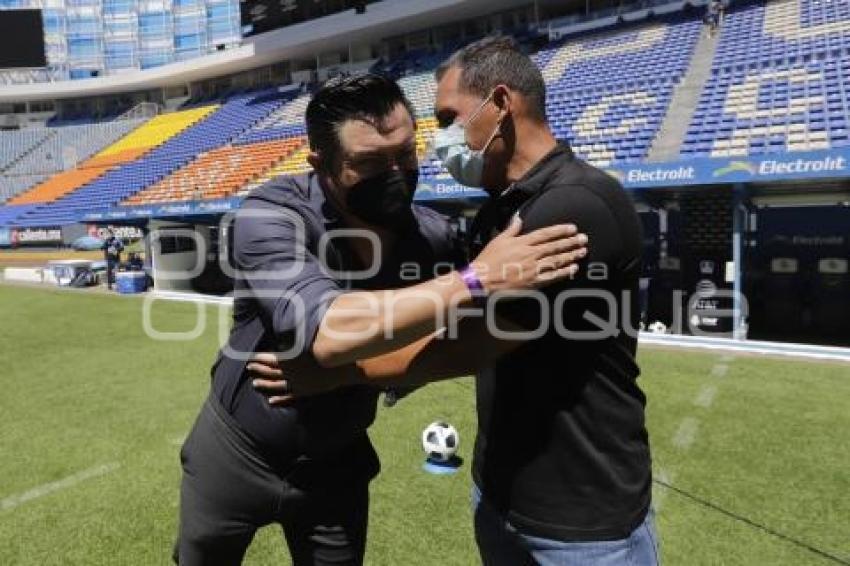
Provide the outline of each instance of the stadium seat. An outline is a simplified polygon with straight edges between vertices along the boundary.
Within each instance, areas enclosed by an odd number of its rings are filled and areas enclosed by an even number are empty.
[[[48,128],[48,132],[43,141],[11,165],[4,173],[8,175],[26,175],[51,173],[64,171],[72,168],[141,125],[145,120],[129,119],[99,123]]]
[[[750,2],[734,7],[725,18],[711,72],[687,135],[708,134],[713,146],[709,154],[716,157],[757,154],[780,151],[809,151],[847,145],[846,131],[838,122],[850,112],[847,97],[840,94],[850,90],[850,69],[846,64],[850,40],[850,0],[823,2],[816,0],[781,0],[773,2]],[[719,120],[734,119],[733,131],[711,132],[706,126]],[[706,155],[702,148],[686,143],[679,152],[686,158]],[[758,129],[766,128],[783,140],[759,141]],[[732,148],[722,146],[729,141],[738,143]],[[829,103],[830,113],[825,112],[824,103]]]
[[[151,203],[225,198],[231,196],[248,183],[268,172],[275,165],[286,159],[296,149],[303,144],[303,138],[289,138],[287,139],[236,145],[227,145],[204,154],[159,182],[127,199],[123,204],[128,205],[139,205]]]
[[[0,137],[0,171],[4,171],[36,147],[44,142],[51,134],[51,130],[47,128],[34,128],[9,131],[4,131]]]
[[[46,180],[50,176],[46,175],[8,175],[4,173],[0,177],[0,204],[5,203],[14,197],[28,190],[34,186]]]
[[[107,171],[93,180],[74,187],[58,198],[18,216],[14,222],[21,226],[52,226],[75,222],[88,213],[107,210],[111,207],[158,182],[179,169],[186,166],[203,154],[232,142],[251,127],[287,102],[291,97],[272,89],[233,96],[221,105],[204,106],[158,116],[85,162],[85,168],[110,167]]]

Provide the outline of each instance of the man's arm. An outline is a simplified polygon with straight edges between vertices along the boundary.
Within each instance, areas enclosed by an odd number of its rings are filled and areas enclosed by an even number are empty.
[[[480,369],[496,363],[503,356],[517,349],[526,342],[518,339],[497,338],[481,316],[460,321],[455,338],[446,337],[445,332],[438,332],[420,339],[395,351],[341,367],[329,369],[319,368],[303,361],[281,363],[273,354],[259,353],[247,367],[253,378],[254,387],[267,395],[272,405],[287,404],[295,398],[320,394],[341,387],[367,384],[382,387],[414,387],[437,381],[472,375]],[[515,332],[522,329],[501,319],[498,326],[502,332]]]
[[[554,311],[559,293],[576,288],[594,288],[584,268],[574,277],[566,278],[540,286],[540,296],[545,302],[542,306],[534,299],[498,300],[491,318],[479,317],[460,320],[457,339],[440,339],[432,335],[386,355],[368,358],[357,363],[361,371],[361,379],[391,385],[415,385],[448,378],[468,375],[494,363],[503,356],[521,346],[525,341],[504,338],[508,332],[515,337],[520,333],[540,328],[541,307],[549,311],[549,325],[561,314]],[[617,265],[627,249],[640,243],[622,241],[622,228],[609,207],[594,192],[572,188],[566,191],[570,196],[569,214],[582,229],[590,235],[587,260],[598,265],[605,265],[609,276],[613,277],[619,270]],[[527,222],[527,229],[532,230],[556,226],[565,221],[564,207],[554,191],[542,197]]]
[[[313,343],[312,352],[317,362],[324,367],[336,367],[388,353],[433,334],[459,307],[471,305],[473,298],[460,273],[453,272],[425,283],[403,289],[387,291],[346,293],[337,297],[326,311]],[[486,247],[473,263],[486,292],[534,288],[574,275],[576,271],[575,262],[584,256],[585,237],[571,225],[555,225],[521,236],[521,222],[517,220]]]
[[[253,199],[238,213],[234,230],[234,254],[241,277],[249,287],[248,292],[268,322],[283,350],[289,350],[286,359],[293,360],[307,353],[322,368],[338,367],[391,352],[432,334],[446,323],[457,307],[470,303],[472,296],[460,273],[454,272],[440,278],[405,289],[382,291],[346,291],[326,270],[319,259],[322,255],[304,222],[305,212]],[[576,234],[575,226],[557,225],[520,236],[521,224],[516,222],[487,246],[474,262],[476,272],[488,293],[505,289],[531,288],[574,275],[576,268],[575,262],[583,256],[586,237]]]
[[[483,318],[477,317],[463,320],[459,324],[457,337],[447,337],[445,331],[436,333],[388,354],[357,362],[359,371],[354,379],[356,383],[367,383],[388,387],[418,386],[441,380],[467,376],[495,363],[505,355],[519,348],[526,341],[515,339],[498,338],[491,330]],[[519,327],[500,320],[500,331],[519,331]]]
[[[266,378],[270,381],[283,379],[291,382],[268,389],[276,394],[289,388],[297,396],[357,382],[372,382],[384,385],[409,385],[470,374],[498,359],[506,353],[520,346],[521,342],[499,340],[488,331],[483,320],[469,320],[462,323],[459,340],[436,340],[431,336],[418,337],[388,353],[369,356],[355,366],[347,364],[344,371],[325,373],[316,370],[302,374],[285,363],[282,372],[273,358],[265,357],[249,367],[255,377]],[[624,258],[639,256],[640,238],[623,238],[623,227],[608,205],[593,192],[581,186],[564,189],[570,196],[569,206],[558,205],[561,198],[555,191],[548,191],[535,206],[525,223],[529,230],[563,223],[564,209],[589,236],[587,263],[605,267],[606,276],[602,281],[590,280],[584,268],[575,278],[554,282],[541,290],[549,308],[554,307],[561,292],[576,288],[591,289],[608,286],[612,277],[617,278]],[[499,302],[494,308],[499,328],[532,330],[540,327],[540,305],[533,299],[519,299]],[[560,315],[567,328],[579,330],[588,324],[580,313],[576,321],[563,303],[559,312],[550,311],[550,322]],[[602,304],[593,303],[585,305],[588,311],[606,320],[609,315]],[[272,365],[265,372],[262,365],[267,363]],[[273,385],[263,381],[262,386]]]

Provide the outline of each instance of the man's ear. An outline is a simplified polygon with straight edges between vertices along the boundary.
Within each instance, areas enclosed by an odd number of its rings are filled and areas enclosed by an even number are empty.
[[[499,111],[499,121],[503,120],[507,115],[511,114],[513,110],[513,106],[515,102],[512,91],[505,84],[498,84],[493,91],[493,102]]]

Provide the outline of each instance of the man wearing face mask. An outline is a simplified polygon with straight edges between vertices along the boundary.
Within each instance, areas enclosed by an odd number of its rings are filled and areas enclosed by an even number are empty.
[[[513,224],[476,257],[476,269],[464,266],[460,249],[445,217],[412,204],[418,173],[414,111],[396,83],[375,75],[332,80],[313,96],[306,113],[312,172],[304,176],[275,179],[248,195],[234,221],[235,294],[231,334],[213,366],[211,393],[180,452],[183,469],[179,536],[174,558],[181,565],[239,564],[257,529],[272,522],[281,524],[295,565],[363,563],[370,482],[380,467],[366,431],[374,419],[379,388],[353,379],[353,385],[277,408],[253,388],[246,365],[255,352],[275,352],[316,379],[323,370],[354,374],[356,361],[376,357],[432,334],[454,308],[472,305],[476,294],[506,290],[530,289],[574,275],[585,242],[574,226],[558,225],[519,237],[520,223]],[[430,280],[441,265],[443,275]]]
[[[548,286],[544,291],[549,319],[545,334],[478,372],[476,385],[479,426],[473,465],[476,540],[485,566],[528,564],[611,565],[657,565],[658,555],[651,501],[651,469],[648,439],[644,423],[645,397],[636,382],[639,372],[636,360],[641,229],[633,204],[617,181],[576,158],[567,144],[557,142],[546,122],[545,85],[538,69],[509,38],[489,38],[460,50],[439,68],[435,111],[440,127],[435,150],[452,176],[461,184],[485,188],[492,197],[481,209],[471,228],[472,252],[480,250],[518,214],[526,231],[570,221],[588,236],[588,253],[577,278]],[[532,300],[498,304],[496,314],[523,327],[538,328],[547,318]]]
[[[543,333],[526,341],[494,341],[491,325],[484,329],[475,320],[462,322],[457,341],[423,340],[391,355],[361,365],[370,380],[388,385],[414,384],[476,372],[478,427],[473,463],[475,535],[484,566],[550,565],[607,566],[658,564],[657,541],[651,504],[651,462],[644,416],[645,397],[637,383],[639,369],[636,363],[641,227],[632,202],[615,179],[576,158],[567,144],[556,141],[546,122],[545,84],[538,68],[507,38],[490,38],[460,49],[439,68],[435,113],[440,125],[435,142],[436,152],[458,183],[485,188],[491,197],[483,206],[471,227],[472,253],[486,247],[519,214],[526,232],[572,221],[588,238],[587,254],[577,277],[547,285],[536,298],[496,302],[493,308],[501,330],[505,322]],[[313,383],[284,364],[276,373],[269,371],[263,387],[272,392],[281,379],[294,394],[310,394]]]

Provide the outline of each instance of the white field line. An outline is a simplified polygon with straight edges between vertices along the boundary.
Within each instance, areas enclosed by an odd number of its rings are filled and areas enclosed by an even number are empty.
[[[699,421],[693,417],[685,417],[682,421],[674,436],[672,441],[675,447],[684,450],[690,447],[694,441],[699,427]]]
[[[712,404],[717,392],[717,386],[712,384],[708,384],[703,386],[694,401],[694,405],[704,408],[709,408]]]
[[[725,364],[717,364],[712,368],[711,375],[714,377],[725,377],[728,372],[729,367]]]
[[[9,496],[0,501],[0,511],[5,511],[13,509],[25,503],[68,488],[73,487],[87,480],[103,476],[117,470],[121,465],[117,463],[109,463],[82,471],[57,481],[44,484],[21,493]]]
[[[687,416],[682,419],[672,439],[673,446],[679,450],[686,451],[694,442],[699,429],[700,420],[692,416]],[[707,409],[712,406],[718,391],[717,380],[712,383],[707,383],[702,386],[693,401],[693,406]],[[710,376],[714,378],[721,378],[727,375],[729,368],[728,364],[735,360],[735,356],[727,354],[720,357],[718,362],[711,369]],[[656,484],[653,489],[653,503],[657,512],[666,496],[667,490]],[[673,475],[671,471],[658,468],[657,480],[671,485]]]

